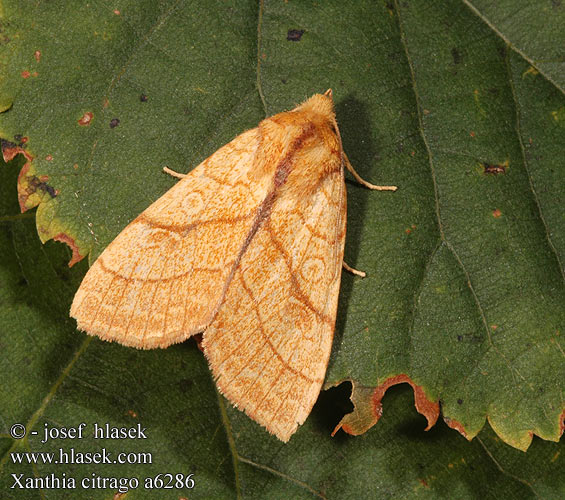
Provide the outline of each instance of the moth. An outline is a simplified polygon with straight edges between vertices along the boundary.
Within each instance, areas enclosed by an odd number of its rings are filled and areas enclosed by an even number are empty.
[[[280,113],[261,121],[257,128],[244,132],[210,156],[138,216],[111,243],[89,269],[74,298],[70,313],[77,320],[78,328],[103,339],[142,349],[163,348],[203,331],[201,345],[221,394],[285,443],[308,416],[321,390],[330,354],[335,323],[346,232],[346,193],[343,167],[347,167],[359,182],[374,189],[395,190],[395,186],[373,186],[359,178],[343,151],[330,88],[325,94],[316,94],[291,111]]]

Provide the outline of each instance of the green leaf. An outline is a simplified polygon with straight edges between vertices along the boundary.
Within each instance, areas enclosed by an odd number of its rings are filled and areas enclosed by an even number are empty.
[[[564,497],[562,445],[531,438],[558,441],[563,426],[565,365],[562,335],[565,316],[565,227],[563,223],[565,119],[562,45],[550,37],[564,7],[521,9],[520,3],[406,2],[140,2],[63,4],[63,2],[4,2],[0,15],[0,135],[5,159],[24,153],[0,170],[0,345],[2,349],[0,417],[1,479],[7,498],[61,498],[63,489],[13,490],[13,474],[121,477],[145,478],[167,473],[194,474],[195,489],[132,490],[126,498],[326,497]],[[425,421],[413,411],[409,388],[389,389],[381,421],[361,437],[329,434],[347,411],[347,383],[323,393],[310,418],[287,445],[282,444],[217,395],[205,361],[192,341],[164,350],[143,352],[85,337],[67,315],[71,299],[88,265],[84,260],[69,270],[64,264],[89,255],[90,263],[127,223],[175,183],[161,168],[187,171],[242,131],[255,126],[261,119],[332,87],[344,148],[358,172],[370,182],[399,185],[397,193],[373,193],[349,181],[346,261],[369,275],[363,280],[344,273],[333,349],[326,386],[352,381],[355,409],[340,425],[354,434],[365,431],[380,418],[382,394],[394,382],[412,383],[418,408],[432,424],[438,414],[471,440],[470,444],[441,421],[424,434]],[[85,452],[152,452],[153,464],[15,465],[12,452],[70,450]],[[94,440],[91,434],[93,425],[146,426],[148,440]],[[43,426],[66,427],[87,423],[86,438],[40,444]],[[111,498],[118,488],[66,490],[74,498]],[[19,440],[9,436],[13,423],[24,423],[29,435]]]
[[[491,2],[484,0],[464,0],[462,1],[517,53],[532,65],[532,69],[540,72],[562,92],[565,92],[565,56],[563,49],[565,42],[565,32],[563,28],[565,21],[565,8],[560,0],[553,0],[549,2],[529,2],[525,0],[510,0]]]
[[[329,375],[329,382],[350,378],[365,386],[379,386],[398,374],[406,374],[425,391],[430,401],[441,401],[443,415],[470,439],[480,431],[486,419],[506,442],[525,450],[534,434],[557,441],[562,431],[564,363],[561,335],[565,321],[564,270],[564,228],[561,202],[565,188],[562,159],[563,125],[556,115],[564,102],[563,95],[540,77],[528,71],[528,65],[511,52],[471,13],[446,4],[433,10],[425,3],[414,2],[398,10],[400,40],[407,67],[404,88],[414,93],[418,147],[414,147],[409,167],[401,155],[395,156],[395,166],[411,177],[396,176],[403,191],[391,201],[402,208],[374,209],[375,218],[363,222],[377,230],[361,239],[358,259],[373,277],[354,284],[340,344]],[[383,205],[382,200],[371,196],[368,204]],[[502,173],[488,173],[493,165],[499,165]],[[403,226],[411,232],[398,242]],[[409,247],[418,233],[417,251]]]

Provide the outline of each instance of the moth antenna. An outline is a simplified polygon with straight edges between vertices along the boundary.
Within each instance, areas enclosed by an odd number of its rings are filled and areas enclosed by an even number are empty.
[[[186,177],[187,174],[182,174],[172,170],[165,166],[162,171],[176,178],[182,179],[182,178]]]
[[[363,271],[358,270],[348,265],[344,260],[342,263],[344,269],[353,274],[360,277],[364,278],[366,277],[366,273]]]

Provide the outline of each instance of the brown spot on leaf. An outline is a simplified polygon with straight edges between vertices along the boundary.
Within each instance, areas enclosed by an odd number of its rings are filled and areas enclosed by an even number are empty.
[[[500,164],[496,164],[482,163],[481,165],[483,168],[483,173],[486,175],[494,175],[505,174],[508,166],[508,161],[504,162],[506,163]]]
[[[41,52],[38,50],[37,49],[34,53],[34,57],[37,62],[40,62],[41,56]]]
[[[382,399],[389,387],[402,383],[406,383],[410,384],[414,392],[415,407],[419,413],[426,417],[428,424],[425,430],[429,430],[436,422],[439,416],[439,402],[429,400],[426,396],[422,386],[415,384],[407,374],[401,374],[389,378],[382,384],[377,387],[366,387],[353,383],[353,391],[351,396],[351,400],[355,407],[353,412],[345,415],[332,432],[332,437],[341,428],[347,433],[353,435],[359,435],[364,433],[370,428],[377,423],[382,415]]]
[[[138,414],[133,410],[129,409],[127,413],[128,413],[128,415],[134,418],[137,418]]]
[[[419,479],[420,484],[426,488],[429,488],[429,485],[425,479]]]
[[[0,139],[0,145],[4,161],[7,162],[11,161],[16,155],[21,153],[25,156],[28,161],[32,161],[33,157],[27,153],[25,151],[21,146],[15,143],[8,141],[4,139]]]
[[[112,129],[116,127],[120,124],[120,120],[117,118],[113,118],[110,122],[110,128]]]
[[[120,11],[117,9],[116,9],[112,12],[116,15],[120,15]]]
[[[470,132],[470,136],[474,138],[475,137],[475,133],[476,132],[472,131]]]
[[[31,75],[29,71],[25,70],[21,72],[21,75],[24,79],[28,79]]]
[[[93,118],[93,113],[91,112],[85,112],[82,117],[78,120],[79,125],[84,126],[88,126],[92,120]]]
[[[65,243],[71,248],[72,253],[72,257],[68,264],[69,267],[71,267],[82,259],[85,255],[81,255],[78,247],[76,244],[74,239],[68,235],[64,233],[59,233],[53,237],[54,240]]]
[[[17,184],[19,205],[22,213],[29,209],[33,208],[46,198],[44,197],[49,195],[49,198],[54,198],[58,195],[58,191],[48,184],[48,176],[44,175],[39,177],[30,172],[31,164],[30,159],[22,168],[19,174]]]
[[[141,94],[140,99],[141,102],[147,102],[148,100],[148,96],[144,94]]]
[[[33,177],[34,180],[37,180],[36,187],[37,185],[37,189],[41,189],[48,193],[52,198],[56,197],[58,193],[58,191],[48,184],[47,183],[48,177],[49,176],[46,175],[39,177]]]
[[[53,160],[53,156],[51,154],[47,154],[49,155],[46,155],[45,160],[47,161],[51,161]]]
[[[498,208],[494,210],[493,211],[492,213],[493,217],[498,218],[502,215],[502,212]]]
[[[287,31],[287,41],[290,41],[297,42],[301,40],[301,38],[305,31],[303,30],[292,29]]]

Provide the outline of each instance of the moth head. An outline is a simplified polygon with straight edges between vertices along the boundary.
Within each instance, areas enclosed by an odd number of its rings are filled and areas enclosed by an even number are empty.
[[[331,89],[329,89],[323,94],[315,94],[299,106],[297,110],[313,114],[318,116],[322,119],[332,122],[335,121],[335,115]]]

